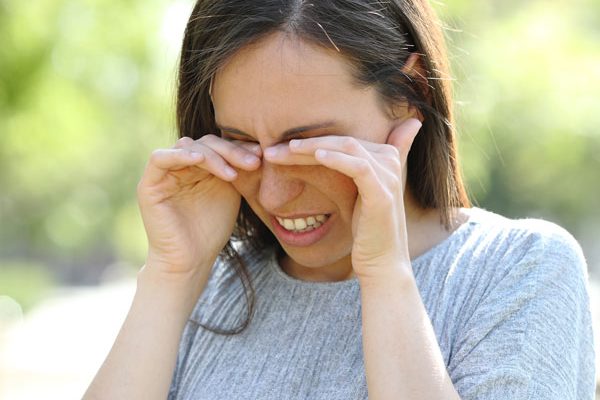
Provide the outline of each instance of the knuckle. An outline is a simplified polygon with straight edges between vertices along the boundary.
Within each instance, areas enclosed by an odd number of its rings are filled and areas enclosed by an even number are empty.
[[[341,144],[344,151],[350,152],[354,152],[359,149],[358,148],[360,145],[356,139],[352,137],[344,137]]]
[[[161,158],[162,158],[163,153],[162,149],[156,149],[152,151],[149,158],[149,161],[154,164]]]
[[[138,182],[136,186],[136,196],[139,202],[140,202],[148,197],[149,188],[149,184],[144,176]]]
[[[144,187],[143,181],[141,179],[137,184],[136,189],[136,193],[138,197],[141,197],[143,193]]]
[[[208,134],[204,135],[197,140],[197,142],[205,144],[214,143],[214,141],[218,138],[216,135],[212,134]]]
[[[189,138],[191,137],[184,136],[177,140],[177,141],[174,147],[177,148],[183,148],[188,146],[193,143],[193,139]]]
[[[247,147],[243,146],[236,146],[233,152],[233,155],[237,158],[241,158],[247,155],[250,151]]]
[[[363,159],[357,162],[357,171],[359,175],[366,175],[371,173],[371,166],[369,162],[368,161]]]
[[[390,165],[392,173],[396,176],[401,174],[402,172],[402,164],[399,158],[392,158],[390,161]]]
[[[385,144],[387,145],[384,146],[385,153],[394,158],[399,159],[400,157],[400,153],[398,149],[394,146]]]
[[[260,146],[256,143],[250,143],[246,142],[240,144],[239,149],[241,151],[240,154],[241,155],[245,156],[249,154],[256,156],[258,156],[261,152],[262,151]]]

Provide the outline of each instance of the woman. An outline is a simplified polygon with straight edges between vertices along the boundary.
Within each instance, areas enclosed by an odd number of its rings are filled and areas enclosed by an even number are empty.
[[[177,114],[181,139],[171,148],[153,152],[137,190],[149,244],[148,259],[139,274],[137,291],[129,314],[111,352],[86,394],[86,398],[165,399],[274,399],[295,398],[328,399],[540,399],[592,399],[594,388],[593,346],[586,283],[586,265],[579,246],[568,233],[553,224],[536,220],[512,221],[479,208],[470,208],[458,167],[452,119],[447,63],[439,25],[426,1],[372,2],[353,0],[323,2],[199,0],[188,23],[182,49]]]

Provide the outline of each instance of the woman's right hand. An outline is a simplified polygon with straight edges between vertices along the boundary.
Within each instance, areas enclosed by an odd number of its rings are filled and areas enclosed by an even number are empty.
[[[188,137],[181,138],[172,149],[157,149],[151,155],[137,189],[138,200],[148,240],[148,255],[145,267],[174,276],[179,273],[200,273],[206,277],[219,253],[228,241],[233,230],[240,206],[241,197],[231,183],[237,176],[236,168],[252,171],[260,167],[261,146],[239,141],[226,141],[215,135],[207,135],[195,141]]]

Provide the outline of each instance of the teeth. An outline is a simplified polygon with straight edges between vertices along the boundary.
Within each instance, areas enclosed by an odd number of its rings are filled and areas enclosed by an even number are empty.
[[[322,225],[322,223],[326,221],[328,217],[323,214],[312,216],[305,218],[288,219],[286,218],[276,217],[277,220],[281,226],[283,226],[287,230],[297,232],[304,232],[312,230]]]
[[[284,219],[284,227],[288,230],[293,230],[295,228],[293,220],[289,219]]]
[[[301,230],[306,228],[307,226],[307,222],[306,220],[301,218],[296,218],[298,219],[294,219],[294,226],[296,230]]]

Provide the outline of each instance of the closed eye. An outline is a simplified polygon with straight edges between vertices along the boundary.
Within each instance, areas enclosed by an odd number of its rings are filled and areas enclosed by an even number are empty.
[[[220,130],[220,135],[222,139],[229,141],[239,141],[249,143],[258,143],[258,141],[252,137],[244,134],[239,134],[235,132]],[[324,133],[317,133],[299,132],[288,136],[283,140],[280,141],[279,144],[287,143],[293,139],[306,139],[332,135],[345,136],[347,135],[341,134],[328,132]]]
[[[221,131],[220,134],[221,138],[228,141],[240,141],[250,143],[257,143],[257,141],[251,139],[248,137],[249,136],[232,134]]]

